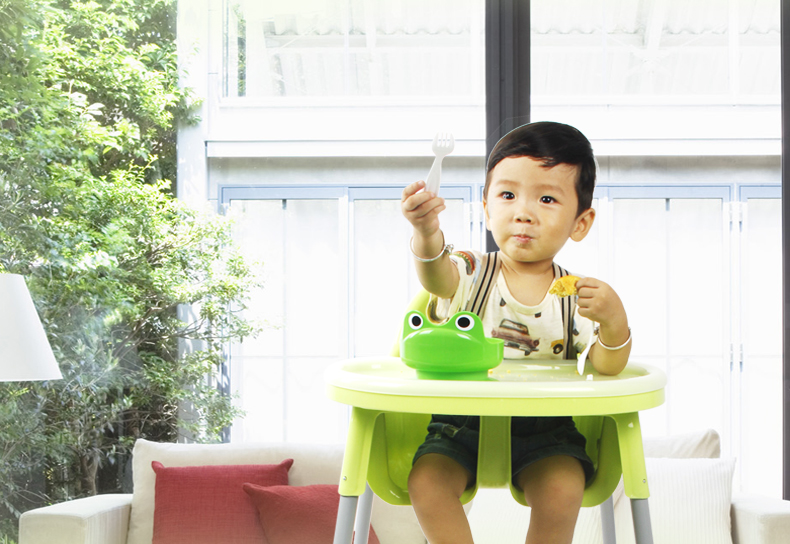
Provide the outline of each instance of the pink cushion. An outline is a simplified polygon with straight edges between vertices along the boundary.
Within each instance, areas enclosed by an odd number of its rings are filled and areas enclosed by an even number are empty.
[[[244,482],[252,482],[259,486],[288,485],[288,471],[293,463],[293,459],[288,459],[277,465],[229,465],[174,467],[165,467],[157,461],[152,461],[152,467],[156,475],[153,544],[216,544],[222,542],[238,544],[262,544],[263,534],[257,510],[242,489]]]
[[[334,534],[339,501],[338,485],[282,486],[262,487],[251,483],[247,483],[242,487],[257,507],[267,544],[333,544]],[[380,544],[372,525],[369,534],[369,544]]]

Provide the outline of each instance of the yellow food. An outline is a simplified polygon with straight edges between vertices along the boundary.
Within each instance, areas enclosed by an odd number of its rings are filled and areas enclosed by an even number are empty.
[[[567,275],[556,280],[549,289],[549,293],[562,297],[577,295],[576,282],[581,278],[571,275]]]

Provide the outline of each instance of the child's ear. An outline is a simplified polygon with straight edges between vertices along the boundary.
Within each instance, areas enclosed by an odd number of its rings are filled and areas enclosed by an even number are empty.
[[[570,237],[572,240],[578,242],[584,239],[590,231],[594,221],[596,213],[592,207],[583,212],[576,219],[574,229]]]
[[[487,200],[483,199],[482,203],[484,211],[484,219],[485,225],[487,230],[491,230],[489,226],[489,216],[487,208]]]

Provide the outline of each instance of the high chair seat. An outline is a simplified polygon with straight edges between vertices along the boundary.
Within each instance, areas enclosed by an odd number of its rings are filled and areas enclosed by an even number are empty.
[[[427,425],[433,413],[481,416],[477,479],[475,485],[464,493],[461,502],[471,501],[479,487],[509,487],[515,500],[526,505],[522,492],[512,484],[510,456],[510,418],[516,416],[573,416],[579,430],[587,439],[587,452],[595,465],[595,474],[585,490],[582,506],[598,506],[609,498],[623,475],[626,495],[631,498],[638,544],[652,543],[647,499],[649,495],[638,412],[663,404],[666,379],[661,370],[631,362],[618,376],[604,376],[588,369],[583,377],[577,374],[575,362],[548,360],[525,363],[506,360],[483,381],[421,380],[395,356],[342,361],[332,366],[326,375],[328,397],[352,407],[339,489],[341,500],[334,544],[351,543],[351,529],[357,517],[357,536],[367,535],[365,516],[369,518],[369,498],[360,503],[361,515],[356,516],[357,498],[373,492],[390,504],[410,505],[407,484],[415,451],[425,438]],[[425,309],[428,294],[422,293],[412,303],[409,309]],[[358,537],[355,544],[365,543]]]

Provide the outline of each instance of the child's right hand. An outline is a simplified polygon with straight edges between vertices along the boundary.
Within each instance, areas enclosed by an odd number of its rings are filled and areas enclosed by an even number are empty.
[[[402,193],[401,209],[404,216],[412,225],[417,233],[427,238],[439,231],[440,225],[438,214],[443,211],[446,207],[444,199],[437,196],[433,193],[426,191],[419,192],[425,187],[425,181],[418,181],[407,186]]]

